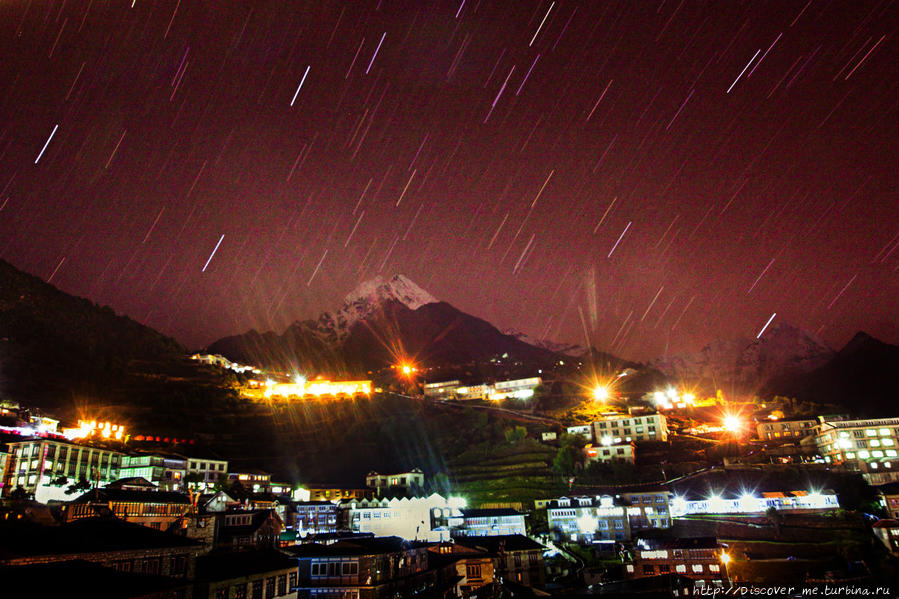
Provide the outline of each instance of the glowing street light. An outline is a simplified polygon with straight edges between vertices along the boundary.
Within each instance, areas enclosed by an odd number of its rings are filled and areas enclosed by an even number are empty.
[[[728,553],[724,552],[723,551],[720,557],[720,560],[725,566],[730,563],[731,559],[731,557]]]
[[[608,387],[602,385],[598,385],[594,387],[593,392],[592,392],[594,400],[600,402],[604,402],[609,399],[610,393]]]
[[[726,415],[723,420],[723,426],[726,431],[732,433],[738,433],[742,431],[743,424],[741,420],[738,416],[734,415]]]

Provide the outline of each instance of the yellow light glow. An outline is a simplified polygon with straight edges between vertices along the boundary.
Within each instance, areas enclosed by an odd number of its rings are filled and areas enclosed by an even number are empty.
[[[288,397],[295,396],[302,397],[306,395],[323,396],[327,395],[336,396],[344,395],[351,396],[358,394],[371,395],[371,381],[364,380],[360,381],[333,381],[317,379],[310,381],[305,381],[301,383],[292,383],[274,384],[268,387],[265,392],[265,397]]]
[[[609,398],[610,394],[609,390],[606,386],[598,385],[593,389],[593,397],[595,401],[601,402],[605,401]]]
[[[743,424],[741,420],[738,416],[734,415],[726,415],[723,420],[723,425],[726,431],[733,433],[740,432],[742,428]]]
[[[731,562],[731,557],[726,552],[722,552],[720,559],[721,562],[726,565]]]

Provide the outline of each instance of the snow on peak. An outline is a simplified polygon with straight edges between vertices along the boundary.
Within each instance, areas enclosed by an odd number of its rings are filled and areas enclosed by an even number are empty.
[[[374,313],[388,301],[395,301],[404,305],[413,311],[426,304],[435,303],[440,301],[403,275],[397,274],[389,279],[379,276],[362,283],[346,296],[342,307],[336,312],[325,312],[319,318],[315,327],[319,335],[330,341],[343,339],[353,325]]]
[[[378,305],[389,300],[395,300],[414,310],[426,304],[439,302],[438,300],[402,274],[396,274],[388,280],[378,276],[362,283],[345,297],[344,306],[361,302],[374,305]]]

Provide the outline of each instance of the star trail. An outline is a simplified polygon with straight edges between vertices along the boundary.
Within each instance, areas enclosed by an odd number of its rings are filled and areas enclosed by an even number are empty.
[[[897,194],[897,10],[896,1],[724,2],[618,1],[286,2],[14,1],[0,4],[0,257],[66,290],[111,307],[195,347],[251,328],[276,330],[335,306],[358,283],[379,274],[403,273],[439,298],[498,325],[554,340],[589,344],[640,360],[674,347],[692,351],[713,338],[761,335],[772,319],[801,326],[837,348],[859,330],[899,343],[899,198]]]

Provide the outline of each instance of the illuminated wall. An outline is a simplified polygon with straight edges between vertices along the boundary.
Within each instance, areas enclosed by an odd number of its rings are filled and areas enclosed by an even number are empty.
[[[352,396],[358,394],[371,395],[371,381],[366,380],[356,381],[344,381],[312,380],[292,383],[278,383],[267,385],[265,392],[265,397],[303,397],[307,395],[320,396]]]

